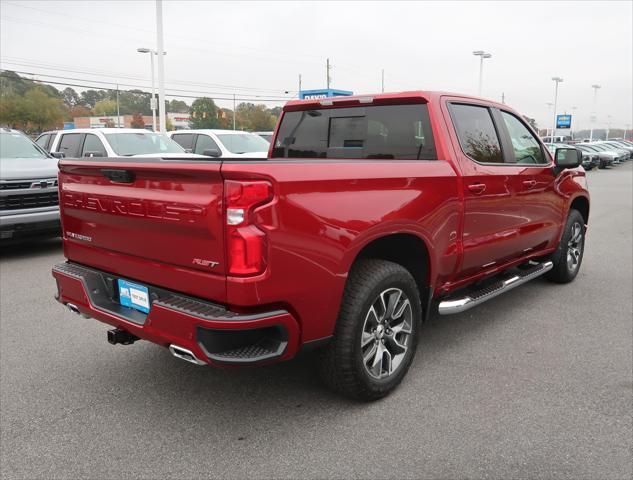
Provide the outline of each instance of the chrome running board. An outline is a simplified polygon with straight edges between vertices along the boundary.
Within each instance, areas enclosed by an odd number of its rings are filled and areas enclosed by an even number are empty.
[[[478,290],[474,290],[460,296],[446,299],[440,302],[438,309],[440,315],[446,315],[460,313],[470,309],[502,294],[516,287],[542,275],[553,268],[553,264],[550,260],[543,263],[535,265],[522,271],[506,279],[498,281],[492,284]]]

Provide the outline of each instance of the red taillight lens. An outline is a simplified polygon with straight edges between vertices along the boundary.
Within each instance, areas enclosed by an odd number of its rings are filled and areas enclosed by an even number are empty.
[[[266,181],[232,181],[225,181],[225,194],[227,231],[228,273],[232,275],[255,275],[261,273],[265,270],[267,262],[267,253],[266,234],[254,225],[252,214],[254,209],[272,200],[273,196],[271,183]]]

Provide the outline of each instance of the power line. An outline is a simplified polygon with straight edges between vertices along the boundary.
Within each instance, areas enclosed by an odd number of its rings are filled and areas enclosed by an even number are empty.
[[[47,80],[27,79],[37,83],[67,86],[90,89],[95,89],[112,91],[116,91],[116,88],[105,87],[94,85],[89,85],[64,82],[51,81]],[[279,102],[286,102],[291,98],[266,98],[260,97],[256,98],[250,97],[235,97],[236,100],[245,101]],[[165,94],[169,97],[182,98],[192,98],[196,99],[201,97],[198,95],[192,95],[182,94]],[[216,100],[232,100],[234,97],[222,97],[213,95],[213,97],[208,97]],[[0,77],[13,79],[13,77],[0,73]]]

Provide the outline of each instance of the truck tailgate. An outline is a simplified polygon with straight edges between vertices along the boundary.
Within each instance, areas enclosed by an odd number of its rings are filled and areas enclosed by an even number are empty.
[[[119,275],[164,287],[205,297],[222,302],[225,294],[225,254],[222,204],[223,186],[219,161],[199,161],[152,159],[110,159],[92,158],[84,160],[66,159],[60,161],[59,186],[65,253],[68,259],[108,270]]]

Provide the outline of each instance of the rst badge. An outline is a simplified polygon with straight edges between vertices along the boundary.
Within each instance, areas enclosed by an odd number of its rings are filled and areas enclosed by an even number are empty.
[[[212,268],[216,267],[219,263],[220,262],[203,259],[195,258],[192,261],[193,264]]]

